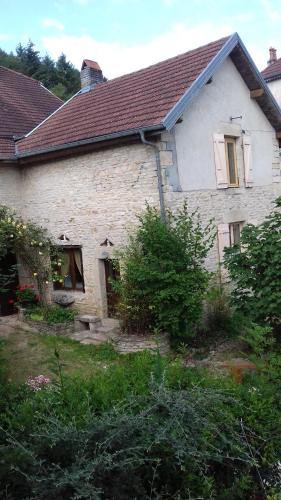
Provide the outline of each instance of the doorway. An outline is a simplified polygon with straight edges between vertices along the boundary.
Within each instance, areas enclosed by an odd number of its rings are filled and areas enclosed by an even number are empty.
[[[118,295],[114,289],[112,283],[117,280],[120,275],[119,265],[117,260],[109,259],[104,259],[105,283],[106,287],[107,307],[107,311],[108,317],[113,318],[116,316],[117,307],[118,301]]]
[[[17,265],[16,257],[13,253],[9,253],[0,260],[0,316],[5,316],[10,315],[15,313],[16,290],[19,282],[18,280]]]

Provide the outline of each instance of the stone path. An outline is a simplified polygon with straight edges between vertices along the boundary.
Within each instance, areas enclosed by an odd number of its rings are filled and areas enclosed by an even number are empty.
[[[18,316],[16,313],[15,315],[5,316],[1,316],[0,319],[0,338],[4,338],[13,333],[16,331],[36,331],[31,327],[18,320]]]

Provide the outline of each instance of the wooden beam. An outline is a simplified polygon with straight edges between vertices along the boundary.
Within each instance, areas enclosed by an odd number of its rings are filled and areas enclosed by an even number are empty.
[[[260,88],[253,90],[250,91],[250,97],[254,99],[260,97],[264,94],[264,89]]]
[[[276,134],[277,139],[281,139],[281,131],[277,131]]]

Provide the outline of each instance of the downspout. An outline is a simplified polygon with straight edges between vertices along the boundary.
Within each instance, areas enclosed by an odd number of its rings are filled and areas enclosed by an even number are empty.
[[[146,140],[144,134],[144,130],[140,130],[139,132],[142,143],[149,146],[153,147],[155,151],[156,167],[157,176],[158,188],[159,195],[160,211],[161,218],[164,223],[166,223],[166,215],[165,208],[164,195],[163,188],[162,175],[160,159],[160,155],[158,146],[153,142]]]

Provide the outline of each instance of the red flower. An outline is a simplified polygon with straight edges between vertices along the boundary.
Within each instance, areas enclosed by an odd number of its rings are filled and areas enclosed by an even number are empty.
[[[8,304],[14,304],[14,300],[13,299],[9,299],[8,302]]]

